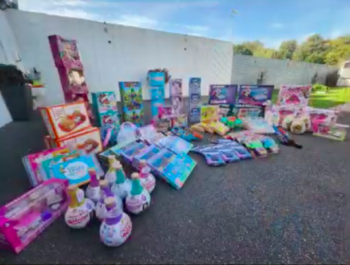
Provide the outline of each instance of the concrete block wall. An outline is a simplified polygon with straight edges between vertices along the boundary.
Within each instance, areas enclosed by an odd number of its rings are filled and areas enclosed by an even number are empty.
[[[297,84],[299,85],[310,84],[315,73],[318,73],[317,83],[324,83],[328,73],[338,69],[337,67],[325,65],[291,61],[289,60],[279,60],[240,55],[233,55],[233,61],[231,83],[234,84],[256,84],[259,76],[261,72],[265,72],[263,84],[273,85],[277,88],[284,84]]]

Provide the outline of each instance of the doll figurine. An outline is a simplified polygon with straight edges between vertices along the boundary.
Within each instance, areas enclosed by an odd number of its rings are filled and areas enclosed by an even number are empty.
[[[139,180],[140,176],[138,173],[133,173],[131,177],[132,177],[132,186],[131,191],[128,195],[126,199],[126,207],[129,212],[135,214],[139,214],[144,211],[149,207],[151,201],[151,197],[149,193],[141,184],[140,179]]]
[[[104,202],[107,210],[106,217],[101,225],[100,230],[100,238],[102,242],[106,245],[110,247],[115,247],[119,246],[125,242],[129,237],[131,233],[132,229],[132,223],[130,217],[125,213],[124,213],[122,208],[118,207],[114,197],[107,197]]]
[[[100,190],[99,181],[95,170],[93,169],[89,169],[90,181],[90,183],[86,191],[86,197],[90,199],[96,204],[100,199]]]
[[[107,211],[107,209],[105,203],[105,198],[110,197],[114,197],[116,202],[117,207],[118,207],[121,209],[123,209],[123,203],[121,199],[113,194],[110,188],[107,180],[105,179],[106,180],[101,180],[99,184],[100,186],[100,199],[96,206],[96,210],[95,210],[97,218],[102,221],[106,217]]]
[[[150,193],[154,190],[156,183],[155,177],[151,174],[151,170],[150,168],[147,164],[146,160],[141,160],[140,163],[140,181],[143,187]]]
[[[116,180],[114,184],[112,186],[112,191],[115,195],[119,197],[123,200],[126,199],[127,195],[130,193],[131,189],[131,182],[126,176],[121,164],[120,163],[115,167],[116,173]]]
[[[83,189],[79,189],[77,185],[73,185],[68,187],[69,206],[65,214],[65,219],[66,223],[69,227],[78,229],[83,228],[88,224],[92,217],[95,204],[89,199],[85,197]]]
[[[115,157],[116,156],[110,155],[112,156],[108,156],[109,169],[108,170],[105,176],[105,178],[108,182],[109,186],[112,186],[116,181],[117,177],[116,172],[116,167],[121,164],[120,163]]]

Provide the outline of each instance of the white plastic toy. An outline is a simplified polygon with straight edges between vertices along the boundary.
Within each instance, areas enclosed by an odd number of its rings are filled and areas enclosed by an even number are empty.
[[[86,191],[86,197],[90,199],[96,204],[100,199],[100,190],[99,181],[97,177],[96,171],[93,169],[89,169],[90,181],[90,183]]]
[[[150,206],[151,198],[150,193],[141,185],[140,178],[139,180],[140,176],[138,173],[133,173],[131,177],[132,177],[132,184],[131,191],[128,195],[126,199],[126,207],[129,212],[135,214],[139,214],[144,211]]]
[[[127,195],[130,193],[131,189],[131,182],[126,176],[121,164],[119,163],[120,164],[115,167],[116,173],[116,180],[114,184],[112,186],[112,191],[114,194],[122,199],[126,199]]]
[[[147,164],[146,160],[141,160],[140,163],[140,180],[143,187],[150,193],[154,190],[156,184],[156,180],[152,173],[150,168]]]

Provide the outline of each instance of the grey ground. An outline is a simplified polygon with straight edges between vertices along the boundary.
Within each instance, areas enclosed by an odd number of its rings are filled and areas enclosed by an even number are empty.
[[[131,240],[121,247],[114,249],[105,248],[99,240],[99,223],[95,222],[85,229],[79,231],[71,230],[66,226],[62,217],[56,221],[19,255],[0,250],[0,263],[38,263],[42,264],[103,263],[197,263],[328,263],[344,263],[350,259],[347,255],[349,231],[348,198],[350,170],[350,142],[337,142],[308,135],[294,137],[305,147],[302,151],[291,147],[282,147],[280,154],[261,159],[240,162],[217,168],[207,167],[200,155],[192,155],[199,163],[181,191],[176,191],[166,184],[159,181],[152,197],[153,203],[149,210],[140,216],[133,218],[133,231]],[[41,151],[44,147],[42,139],[45,129],[39,119],[30,123],[12,123],[0,129],[0,174],[1,178],[0,193],[0,203],[4,204],[30,188],[27,176],[21,163],[21,157],[31,152]],[[343,117],[343,122],[350,124],[350,116]]]

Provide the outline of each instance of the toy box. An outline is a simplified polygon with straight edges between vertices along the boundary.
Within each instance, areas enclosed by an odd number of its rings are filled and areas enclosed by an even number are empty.
[[[216,121],[217,122],[213,122],[209,123],[209,127],[216,133],[222,136],[223,136],[229,131],[229,127],[228,127],[224,124],[220,122]]]
[[[190,78],[189,83],[189,104],[188,115],[190,123],[198,123],[200,120],[200,116],[201,96],[201,78]]]
[[[309,107],[307,107],[306,110],[309,113],[312,127],[313,127],[316,125],[321,123],[326,124],[335,124],[337,120],[337,113],[335,110],[327,109],[321,109]]]
[[[346,137],[347,131],[346,129],[349,128],[349,125],[337,124],[331,125],[333,124],[319,124],[315,129],[313,135],[323,137],[328,138],[333,140],[344,141]]]
[[[265,106],[256,105],[240,104],[236,104],[234,110],[234,114],[236,117],[241,119],[247,117],[253,117],[251,118],[258,117],[264,117],[265,115]]]
[[[85,106],[83,102],[76,102],[78,103],[73,103],[41,108],[40,109],[44,122],[52,139],[62,138],[69,135],[73,133],[87,128],[91,126],[87,111]]]
[[[70,185],[76,185],[80,186],[90,182],[90,176],[88,170],[92,168],[95,169],[96,163],[91,156],[85,155],[87,156],[81,156],[52,166],[51,168],[52,174],[55,178],[60,179],[68,180]]]
[[[288,105],[303,106],[307,106],[308,104],[309,98],[311,93],[312,87],[311,85],[306,85],[302,86],[296,85],[282,85],[279,91],[279,93],[277,101],[277,105]]]
[[[158,172],[156,174],[165,180],[172,186],[177,189],[180,189],[184,184],[193,170],[196,165],[196,162],[192,158],[185,154],[181,155],[176,155],[168,150],[167,149],[163,149],[147,161],[149,166],[153,169],[154,172]]]
[[[166,148],[175,153],[176,154],[187,154],[192,148],[193,146],[194,145],[189,142],[177,136],[168,136],[162,139],[157,142],[157,145],[161,147]]]
[[[261,134],[274,134],[275,132],[273,128],[264,118],[260,117],[254,118],[248,117],[243,119],[243,125],[245,128],[246,129],[254,133]]]
[[[207,105],[201,107],[201,113],[200,120],[201,118],[201,123],[208,123],[218,121],[218,113],[219,109],[218,106],[213,106]]]
[[[98,112],[104,112],[108,110],[112,110],[117,111],[117,105],[116,100],[115,93],[111,91],[107,91],[109,92],[97,92],[91,93],[92,97],[92,102],[95,110],[98,110]]]
[[[58,71],[65,99],[67,103],[79,101],[83,101],[86,107],[90,118],[93,118],[92,112],[90,108],[88,97],[88,89],[87,85],[85,81],[84,70],[79,53],[76,40],[71,40],[65,39],[57,35],[49,36],[50,45],[54,60],[56,66]]]
[[[212,85],[210,86],[209,97],[209,104],[215,105],[230,104],[235,104],[236,100],[237,90],[238,86],[236,85]]]
[[[71,151],[76,150],[83,150],[88,154],[101,152],[103,149],[100,134],[100,130],[95,127],[91,127],[84,130],[75,133],[69,136],[63,137],[65,138],[55,139],[51,139],[51,146],[61,147],[65,146],[69,148]]]
[[[165,73],[163,72],[149,72],[147,77],[150,88],[151,100],[151,111],[152,119],[154,119],[157,115],[158,117],[158,112],[159,106],[164,106],[165,92],[165,85],[166,81],[165,78]]]
[[[271,100],[274,87],[275,86],[267,85],[241,85],[238,93],[237,102],[239,104],[260,105],[260,106],[268,104]]]
[[[40,185],[0,208],[0,247],[3,248],[12,250],[16,253],[19,253],[50,225],[55,220],[64,212],[67,206],[67,199],[65,191],[68,185],[68,180],[51,179],[40,184]]]
[[[133,123],[138,126],[143,126],[144,112],[142,93],[142,87],[140,82],[119,82],[120,92],[123,105],[124,121],[129,121]]]
[[[61,148],[52,149],[33,154],[26,156],[22,159],[24,166],[29,177],[30,182],[32,186],[33,188],[42,182],[43,182],[43,178],[40,173],[40,166],[42,162],[46,160],[63,154],[67,154],[69,153],[69,149],[64,147],[59,147]]]
[[[140,162],[141,160],[145,160],[147,161],[155,155],[161,151],[162,150],[158,147],[154,145],[151,145],[147,147],[142,149],[140,152],[133,157],[133,161],[132,164],[134,168],[139,168]]]
[[[170,89],[170,97],[173,111],[174,115],[186,114],[185,113],[185,108],[183,98],[182,83],[182,79],[171,79],[169,83]]]

